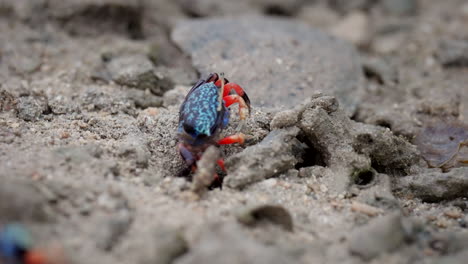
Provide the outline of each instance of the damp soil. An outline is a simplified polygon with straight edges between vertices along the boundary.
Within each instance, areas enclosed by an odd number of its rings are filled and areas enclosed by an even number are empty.
[[[251,0],[231,1],[203,0],[192,1],[56,0],[26,1],[5,0],[0,3],[0,206],[0,227],[12,223],[21,223],[30,231],[37,247],[62,251],[67,263],[385,263],[464,263],[468,254],[468,119],[468,57],[468,5],[463,1],[396,0],[304,1]],[[232,107],[230,124],[219,136],[243,132],[247,137],[245,144],[212,148],[200,161],[199,170],[193,174],[179,155],[177,133],[179,108],[191,86],[211,72],[224,72],[227,79],[242,86],[251,99],[252,109],[247,121],[239,121],[237,106]],[[224,156],[226,171],[222,171],[209,161]],[[210,175],[219,175],[215,183],[210,182]]]

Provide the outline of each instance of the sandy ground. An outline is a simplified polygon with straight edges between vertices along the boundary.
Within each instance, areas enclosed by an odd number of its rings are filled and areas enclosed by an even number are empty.
[[[468,124],[468,3],[462,0],[438,1],[387,0],[311,1],[246,0],[236,1],[198,0],[140,0],[51,0],[29,1],[1,0],[0,10],[0,225],[20,221],[30,230],[38,247],[62,249],[69,263],[465,263],[468,253]],[[224,72],[228,79],[243,86],[252,101],[251,115],[242,126],[235,106],[231,109],[231,124],[220,134],[229,135],[241,130],[249,138],[243,146],[222,146],[220,154],[225,158],[227,171],[221,188],[206,189],[202,179],[214,171],[209,162],[218,154],[211,152],[201,161],[198,176],[178,177],[185,166],[176,149],[179,107],[191,85],[211,72]]]

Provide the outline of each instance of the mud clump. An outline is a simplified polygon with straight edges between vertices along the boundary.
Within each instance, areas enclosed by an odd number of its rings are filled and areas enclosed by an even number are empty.
[[[115,58],[108,62],[106,66],[112,80],[119,84],[143,90],[150,90],[154,95],[162,96],[167,91],[173,88],[174,86],[173,82],[162,74],[156,72],[150,60],[146,56],[140,55],[128,55]]]
[[[15,96],[10,93],[4,90],[0,90],[0,112],[7,111],[9,111],[16,108],[16,106],[17,102]]]
[[[219,149],[213,146],[211,146],[206,149],[201,158],[197,163],[197,170],[193,178],[192,183],[191,190],[197,194],[202,195],[213,182],[215,180],[214,176],[220,177],[216,173],[216,161],[220,158],[220,153]]]
[[[243,151],[228,158],[226,162],[226,168],[229,174],[225,179],[225,185],[232,188],[242,188],[251,183],[272,177],[293,168],[298,163],[302,161],[301,157],[304,151],[304,146],[296,139],[299,129],[295,127],[293,128],[274,130],[258,144],[247,148]]]
[[[33,221],[44,222],[50,219],[50,212],[47,206],[47,199],[33,183],[21,180],[13,180],[3,177],[0,186],[0,222],[19,221]]]
[[[190,251],[175,262],[181,264],[187,264],[208,263],[220,256],[223,258],[223,263],[233,264],[236,263],[253,263],[268,264],[291,263],[295,262],[293,258],[277,250],[262,244],[248,236],[246,232],[235,223],[226,223],[222,224],[210,224],[199,236],[194,243],[190,247]],[[228,248],[223,245],[230,245]]]
[[[468,197],[468,192],[466,191],[468,187],[468,168],[454,168],[449,172],[445,173],[435,170],[429,170],[424,173],[403,177],[397,180],[396,190],[411,194],[427,202],[436,202],[464,197]]]
[[[48,101],[46,96],[41,94],[34,94],[36,95],[24,96],[18,98],[18,102],[16,106],[18,113],[18,117],[26,121],[36,121],[45,113],[49,110]]]
[[[331,96],[317,96],[312,98],[302,106],[297,109],[300,117],[299,126],[312,146],[320,153],[329,169],[337,172],[334,177],[341,177],[329,181],[335,188],[342,191],[356,182],[355,175],[362,171],[372,171],[372,168],[382,173],[387,173],[391,175],[408,175],[411,171],[411,167],[419,162],[419,155],[416,148],[403,139],[394,135],[389,129],[355,122],[349,119],[343,111],[338,108],[337,101]]]
[[[446,67],[468,67],[468,44],[466,40],[446,39],[441,41],[439,45],[439,49],[436,54],[441,64]]]
[[[388,215],[374,220],[362,227],[356,230],[350,235],[349,242],[349,249],[351,253],[360,257],[365,260],[370,260],[376,257],[380,254],[393,251],[404,244],[407,237],[409,236],[408,231],[408,227],[405,226],[403,221],[407,221],[398,213],[392,213]]]
[[[150,246],[147,248],[147,252],[144,252],[138,263],[141,264],[166,264],[175,263],[176,259],[184,255],[189,250],[187,242],[183,235],[183,232],[174,228],[165,226],[158,226],[151,234],[150,239],[146,239]]]

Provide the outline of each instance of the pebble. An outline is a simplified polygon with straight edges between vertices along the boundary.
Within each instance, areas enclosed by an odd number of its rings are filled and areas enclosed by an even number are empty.
[[[358,46],[364,46],[368,44],[370,40],[370,22],[368,17],[365,13],[361,12],[353,12],[345,17],[343,20],[331,29],[331,33],[336,36],[340,38],[344,39]]]

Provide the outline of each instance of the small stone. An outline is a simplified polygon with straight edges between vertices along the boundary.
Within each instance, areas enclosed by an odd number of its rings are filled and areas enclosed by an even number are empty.
[[[35,121],[39,119],[43,113],[48,110],[48,102],[46,97],[42,95],[33,95],[27,96],[19,97],[17,107],[18,113],[18,117],[26,121]]]
[[[465,40],[449,39],[445,39],[440,42],[438,52],[437,50],[436,55],[441,64],[446,67],[468,67],[468,42]]]
[[[331,33],[336,36],[340,38],[344,39],[358,46],[363,46],[369,43],[370,39],[370,25],[369,20],[366,14],[362,12],[355,12],[346,16],[341,22],[331,29]]]
[[[150,90],[153,94],[161,96],[167,91],[173,88],[173,82],[160,74],[156,73],[150,60],[145,55],[125,55],[113,59],[106,65],[111,77],[116,83],[127,86],[136,88],[142,90]]]
[[[376,79],[380,83],[390,85],[398,83],[398,72],[395,67],[393,67],[383,60],[378,58],[366,58],[363,62],[363,67],[367,77],[371,79]]]
[[[327,186],[323,184],[320,185],[320,190],[322,193],[326,193],[328,190]]]
[[[15,97],[10,93],[4,90],[0,90],[0,112],[7,111],[9,111],[16,108],[16,102],[17,104]]]
[[[382,36],[377,37],[373,40],[372,45],[372,49],[377,53],[383,54],[387,54],[395,52],[405,43],[405,37],[403,34],[393,33],[395,34],[390,34]]]
[[[70,137],[70,133],[66,131],[65,131],[61,133],[60,134],[60,139],[66,139]]]
[[[163,101],[162,97],[158,96],[155,95],[150,92],[150,90],[145,90],[145,91],[137,89],[129,89],[128,88],[127,93],[128,98],[134,102],[136,107],[143,108],[143,109],[151,107],[160,107],[163,105]]]
[[[462,217],[464,215],[459,211],[461,210],[453,209],[451,210],[445,211],[444,214],[446,216],[453,219],[458,219]]]
[[[308,24],[318,28],[329,28],[333,25],[337,24],[339,21],[339,15],[333,10],[324,5],[306,5],[301,8],[298,15],[297,15],[299,19]]]
[[[373,217],[383,213],[385,212],[381,209],[367,204],[364,204],[359,202],[353,201],[351,208],[352,211],[359,212],[367,215]]]
[[[418,7],[417,2],[416,0],[383,0],[382,4],[385,11],[395,15],[412,15],[416,13]]]
[[[274,116],[270,124],[271,129],[290,127],[296,125],[298,118],[299,112],[294,110],[284,110],[286,111],[279,112]]]

